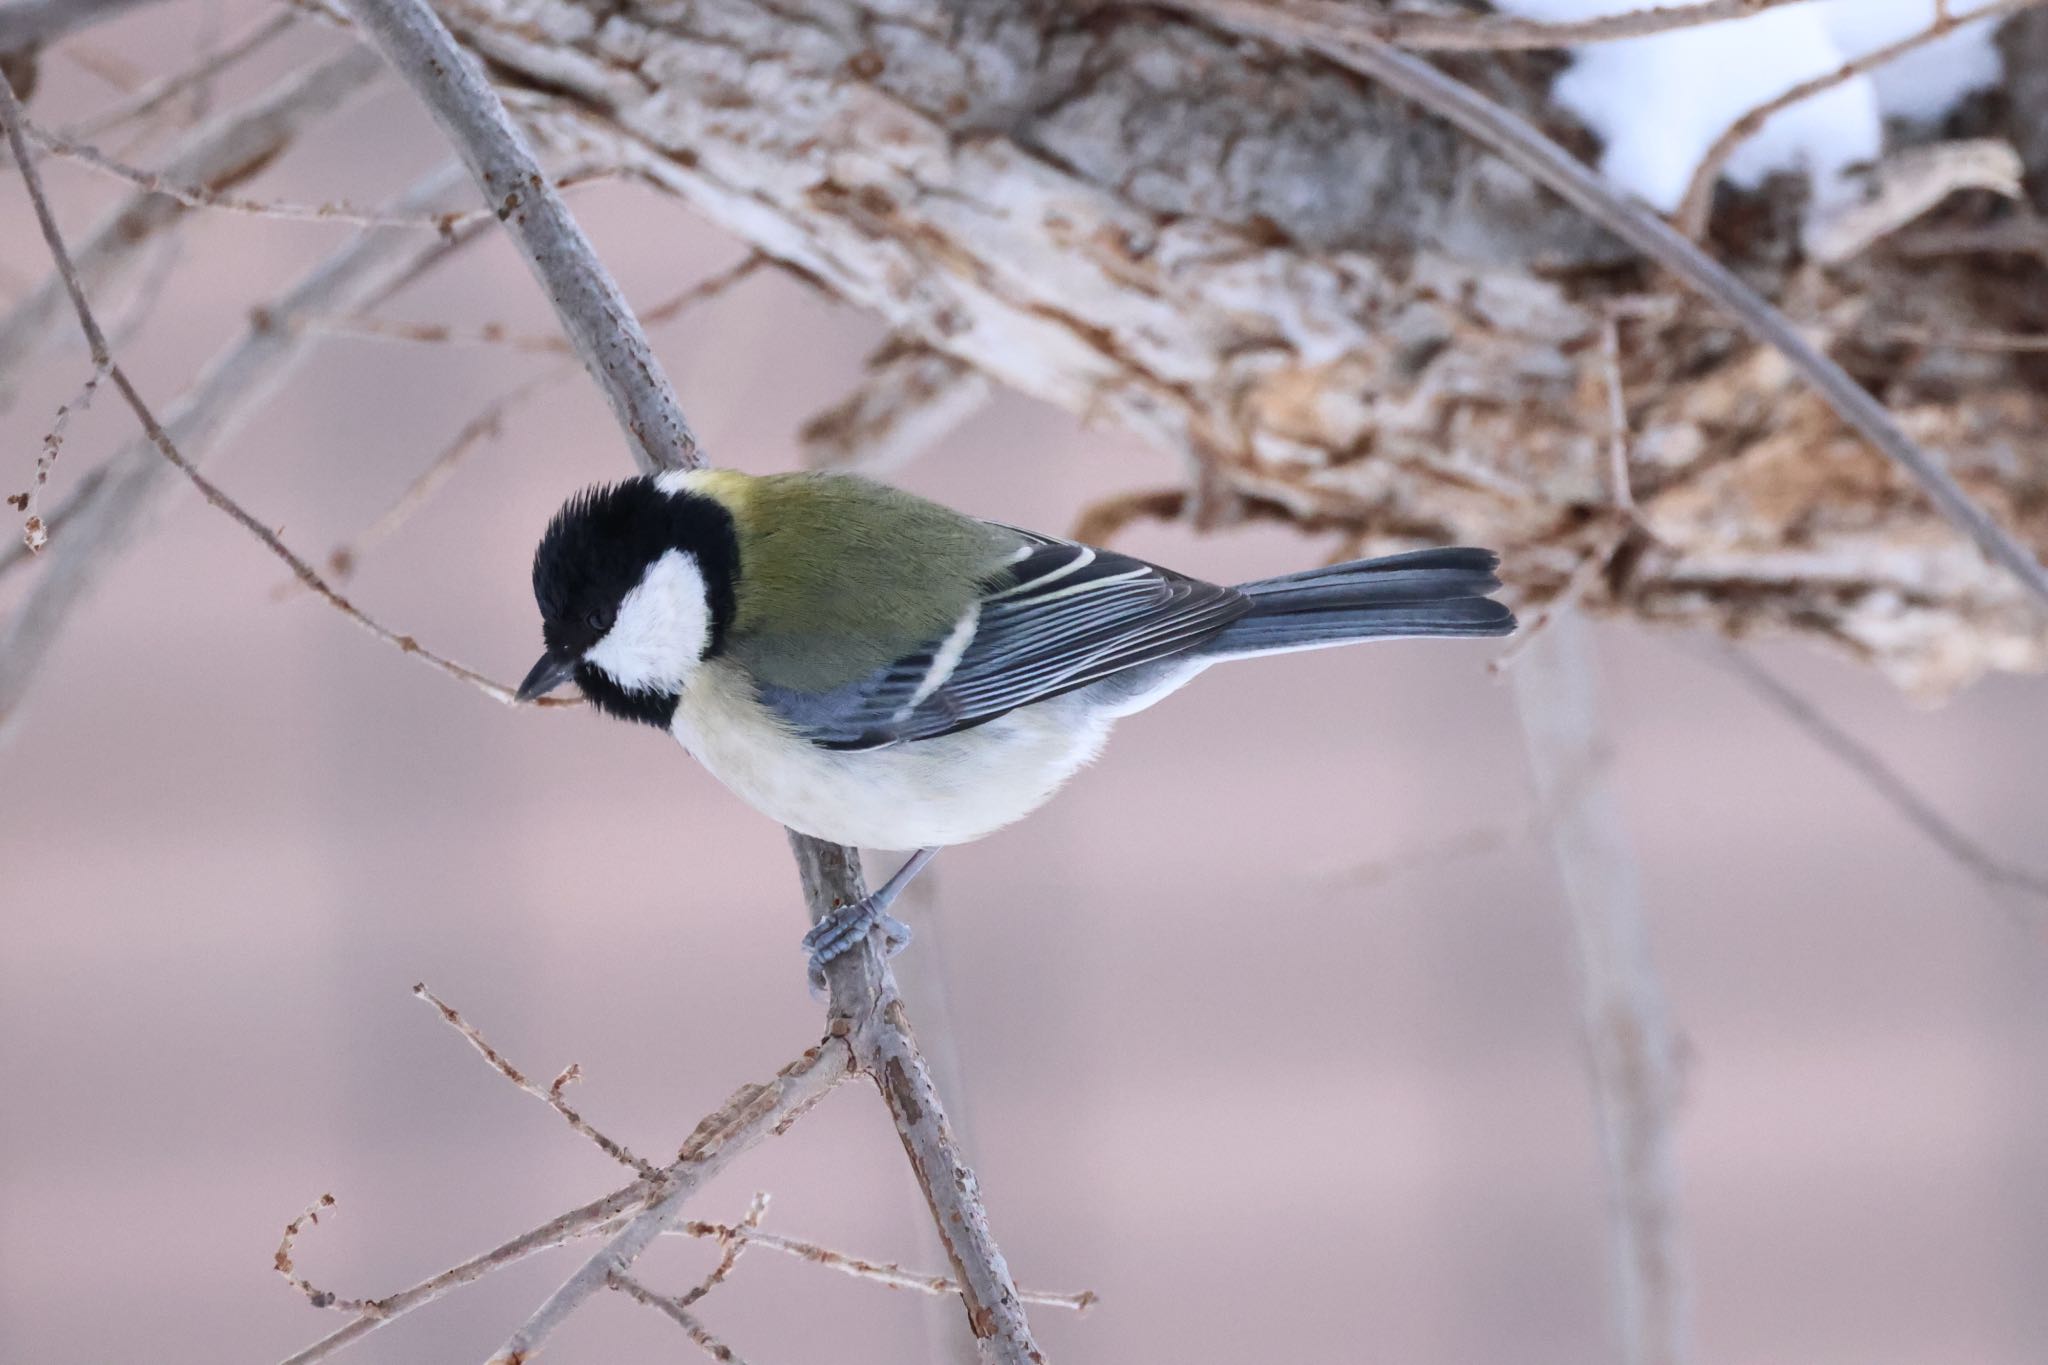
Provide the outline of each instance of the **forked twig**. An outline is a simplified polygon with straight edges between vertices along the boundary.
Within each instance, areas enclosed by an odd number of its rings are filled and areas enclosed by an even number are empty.
[[[496,1071],[522,1091],[540,1100],[558,1113],[572,1129],[589,1140],[608,1156],[633,1170],[645,1179],[660,1179],[659,1169],[633,1153],[623,1145],[597,1129],[563,1098],[565,1087],[581,1076],[580,1068],[571,1063],[547,1088],[534,1083],[490,1044],[488,1040],[456,1010],[438,997],[422,982],[412,988],[413,994],[435,1008],[446,1022],[466,1039]]]
[[[708,1330],[679,1297],[663,1295],[649,1288],[622,1270],[613,1272],[607,1279],[608,1287],[624,1293],[636,1301],[660,1311],[681,1327],[691,1340],[715,1359],[730,1365],[745,1365],[744,1359]]]

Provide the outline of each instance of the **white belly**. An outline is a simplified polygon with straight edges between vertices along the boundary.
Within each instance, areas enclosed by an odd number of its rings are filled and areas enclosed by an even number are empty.
[[[794,735],[756,701],[748,677],[727,663],[715,661],[701,667],[685,689],[670,729],[683,746],[730,790],[771,818],[798,831],[838,843],[893,849],[951,845],[982,837],[1034,810],[1100,751],[1113,717],[1071,695],[1021,709],[968,731],[882,749],[850,752],[823,750]]]

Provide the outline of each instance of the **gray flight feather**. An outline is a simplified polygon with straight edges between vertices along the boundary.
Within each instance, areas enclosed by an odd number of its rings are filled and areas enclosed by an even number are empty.
[[[1015,562],[983,581],[978,599],[947,634],[851,683],[818,692],[761,683],[760,700],[808,740],[827,749],[865,749],[936,737],[982,724],[1014,709],[1114,678],[1127,682],[1133,696],[1147,689],[1156,675],[1214,659],[1392,636],[1482,636],[1508,633],[1515,624],[1508,608],[1484,596],[1499,587],[1490,551],[1461,548],[1427,550],[1322,568],[1232,588],[1209,584],[1121,554],[1021,531],[1030,543]]]

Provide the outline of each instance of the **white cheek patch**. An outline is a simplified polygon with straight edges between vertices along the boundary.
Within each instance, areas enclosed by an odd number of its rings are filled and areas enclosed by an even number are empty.
[[[710,644],[711,617],[706,586],[695,557],[673,548],[648,567],[642,579],[623,599],[610,632],[582,656],[630,692],[679,693]]]

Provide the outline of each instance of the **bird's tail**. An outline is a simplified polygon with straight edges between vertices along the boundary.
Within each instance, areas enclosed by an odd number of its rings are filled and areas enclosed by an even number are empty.
[[[1487,597],[1502,586],[1494,573],[1499,557],[1489,550],[1465,547],[1429,549],[1340,564],[1240,585],[1238,590],[1254,600],[1253,610],[1231,623],[1200,652],[1213,657],[1292,651],[1386,637],[1479,637],[1507,635],[1515,629],[1515,618],[1506,606]]]

